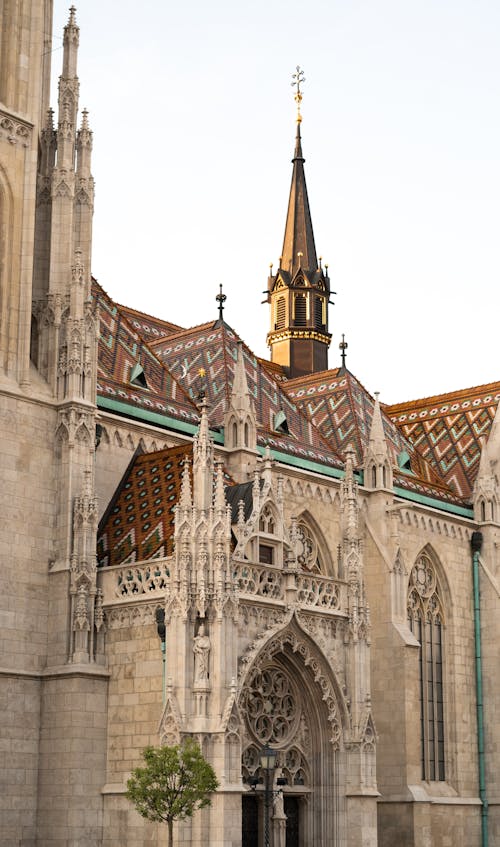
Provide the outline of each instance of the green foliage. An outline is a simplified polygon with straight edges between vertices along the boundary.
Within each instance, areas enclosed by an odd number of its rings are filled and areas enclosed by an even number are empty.
[[[187,738],[182,745],[170,747],[146,747],[143,752],[145,767],[136,768],[127,783],[127,797],[142,816],[152,821],[168,823],[170,828],[174,820],[182,820],[193,815],[196,810],[211,804],[211,795],[219,786],[214,770],[204,759],[199,746],[192,738]]]

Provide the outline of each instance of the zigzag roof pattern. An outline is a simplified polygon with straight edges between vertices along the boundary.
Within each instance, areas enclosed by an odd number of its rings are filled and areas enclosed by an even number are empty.
[[[500,381],[484,385],[385,407],[385,412],[425,459],[434,467],[441,477],[460,497],[470,500],[478,470],[481,451],[481,438],[488,437],[500,398]]]
[[[182,329],[179,325],[163,320],[121,304],[116,304],[121,312],[127,319],[132,327],[141,337],[143,341],[157,340],[167,336]]]
[[[337,468],[343,468],[342,460],[304,411],[291,399],[284,387],[241,340],[235,331],[223,321],[217,320],[174,334],[151,345],[155,352],[183,385],[193,398],[201,391],[205,391],[209,404],[211,426],[222,426],[233,382],[239,343],[242,347],[248,386],[254,402],[258,426],[258,443],[262,446],[268,444],[273,449]],[[275,426],[276,417],[280,412],[284,412],[290,435],[280,433]],[[200,371],[205,371],[206,378],[200,377]]]
[[[134,330],[125,314],[111,299],[97,282],[93,280],[92,295],[99,305],[100,327],[100,334],[98,342],[98,367],[97,390],[98,396],[114,399],[131,406],[150,410],[178,419],[194,423],[198,422],[199,414],[195,404],[167,368],[158,358],[139,333]],[[146,386],[130,382],[136,366],[143,374]]]
[[[362,465],[368,445],[375,401],[357,378],[343,367],[294,378],[283,384],[296,404],[305,409],[315,424],[337,452],[343,455],[347,446],[351,445],[355,451],[357,466]],[[390,450],[395,471],[395,483],[402,488],[455,503],[462,504],[462,497],[449,487],[436,470],[420,454],[410,440],[401,432],[382,409],[384,432]],[[405,472],[399,469],[398,458],[404,451],[410,459],[411,472]]]
[[[258,444],[302,461],[316,462],[337,470],[343,468],[342,456],[349,443],[355,448],[358,466],[362,464],[369,437],[374,401],[358,380],[346,369],[333,369],[287,381],[281,368],[257,358],[224,321],[211,321],[189,329],[177,329],[176,325],[115,304],[98,283],[93,279],[92,293],[99,305],[101,329],[98,347],[98,397],[120,402],[121,413],[135,415],[150,412],[169,418],[194,426],[200,418],[195,399],[203,390],[208,396],[212,428],[222,426],[234,376],[238,345],[242,347],[249,388],[254,399],[258,424]],[[398,417],[397,421],[384,418],[384,428],[395,466],[395,483],[399,488],[460,505],[470,496],[480,454],[479,436],[488,432],[500,394],[500,382],[479,388],[386,408]],[[483,402],[482,415],[470,410],[460,425],[466,448],[461,443],[449,454],[452,469],[459,462],[455,473],[444,473],[442,460],[438,461],[415,421],[424,417],[425,404],[446,399],[451,404],[472,402],[472,410]],[[411,473],[397,468],[397,456],[403,451],[407,451],[411,464]],[[285,417],[289,433],[277,431],[277,416]],[[135,369],[140,371],[143,383],[131,382]],[[477,436],[472,446],[467,435],[472,425]],[[471,472],[462,470],[471,456]],[[481,395],[469,401],[469,395],[475,391]],[[137,328],[132,325],[131,319],[142,325]],[[148,331],[157,327],[158,336]],[[436,418],[433,407],[427,411]]]

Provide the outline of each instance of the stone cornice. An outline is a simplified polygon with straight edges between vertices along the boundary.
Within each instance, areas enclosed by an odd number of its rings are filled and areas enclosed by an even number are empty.
[[[104,667],[93,664],[67,664],[65,665],[46,668],[40,671],[32,671],[21,669],[2,667],[0,665],[0,676],[38,680],[65,677],[86,677],[109,678],[110,672]]]

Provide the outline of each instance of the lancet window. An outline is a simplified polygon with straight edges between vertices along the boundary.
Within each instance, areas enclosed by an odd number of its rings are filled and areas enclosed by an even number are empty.
[[[307,310],[306,295],[299,294],[295,296],[294,304],[295,308],[295,326],[305,326],[307,321]]]
[[[410,575],[407,609],[409,627],[420,644],[419,655],[419,692],[420,714],[421,766],[422,779],[428,781],[441,781],[445,779],[444,703],[443,692],[443,619],[442,602],[434,565],[428,554],[422,553],[417,560]]]
[[[322,297],[316,296],[315,299],[315,325],[317,328],[321,328],[324,326],[323,313],[323,301]]]
[[[277,299],[276,308],[276,329],[282,329],[285,327],[286,317],[286,310],[285,297],[281,296]]]

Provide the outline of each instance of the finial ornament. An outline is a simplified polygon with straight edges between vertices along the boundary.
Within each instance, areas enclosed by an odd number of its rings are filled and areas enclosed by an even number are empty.
[[[219,289],[219,293],[215,298],[218,303],[219,313],[219,320],[223,321],[223,313],[224,305],[223,305],[227,298],[227,296],[223,293],[222,288],[222,284],[220,284]]]
[[[305,81],[304,71],[303,71],[298,64],[296,67],[296,73],[292,74],[293,83],[291,83],[292,87],[296,87],[296,92],[294,96],[295,101],[297,104],[297,123],[301,123],[302,120],[301,111],[300,112],[301,107],[302,97],[301,86]]]
[[[341,367],[345,369],[346,352],[345,352],[348,347],[348,343],[345,340],[345,336],[346,335],[342,334],[342,340],[339,344],[339,348],[341,351],[341,357],[342,363]]]

